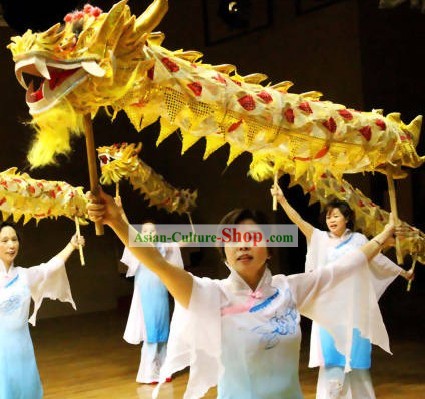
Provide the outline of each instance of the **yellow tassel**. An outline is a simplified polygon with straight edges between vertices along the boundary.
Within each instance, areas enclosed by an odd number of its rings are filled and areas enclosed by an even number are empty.
[[[72,134],[78,135],[82,135],[84,130],[82,120],[83,122],[82,114],[77,114],[67,102],[63,101],[55,107],[43,113],[35,115],[31,123],[37,132],[36,138],[33,143],[28,155],[28,159],[32,167],[37,167],[56,163],[55,157],[60,154],[66,155],[71,151],[70,142],[70,138]]]

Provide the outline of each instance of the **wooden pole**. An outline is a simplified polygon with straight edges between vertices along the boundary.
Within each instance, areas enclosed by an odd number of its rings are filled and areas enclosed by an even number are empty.
[[[192,219],[191,214],[190,212],[186,212],[187,215],[190,223],[192,232],[195,235],[196,234],[193,223]]]
[[[410,292],[413,279],[413,277],[408,281],[407,290],[409,292]],[[416,259],[414,259],[413,262],[411,270],[412,270],[413,274],[414,274],[416,263]]]
[[[277,211],[277,205],[278,201],[277,200],[277,196],[275,195],[273,195],[273,211]],[[274,175],[274,187],[276,188],[278,184],[278,172],[276,171]]]
[[[397,208],[396,195],[394,181],[392,175],[388,170],[387,179],[388,187],[391,211],[394,217],[394,220],[397,227],[400,223],[398,216]],[[395,241],[396,239],[396,250],[397,260],[398,264],[403,264],[403,257],[401,252],[399,239],[396,235]]]
[[[86,142],[87,157],[89,173],[90,183],[90,191],[97,197],[99,193],[99,186],[97,172],[97,161],[94,142],[91,114],[85,114],[83,119]],[[99,222],[95,222],[95,227],[96,235],[103,235],[104,233],[103,224]]]
[[[81,244],[78,245],[79,248],[80,262],[82,266],[85,266],[85,261],[83,251]],[[77,237],[79,240],[80,236],[80,228],[78,218],[77,216],[74,217],[76,228]]]

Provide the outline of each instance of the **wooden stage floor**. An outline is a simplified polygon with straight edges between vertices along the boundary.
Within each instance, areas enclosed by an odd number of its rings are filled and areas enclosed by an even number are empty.
[[[127,315],[121,315],[116,311],[111,311],[59,318],[38,320],[36,327],[31,329],[37,359],[45,393],[45,399],[150,399],[153,386],[137,384],[135,380],[140,357],[140,346],[127,344],[122,338]],[[372,375],[377,397],[384,399],[418,399],[425,398],[425,340],[423,338],[406,341],[392,339],[393,356],[387,354],[378,348],[374,348]],[[303,340],[300,369],[301,383],[306,399],[314,399],[316,370],[308,369],[306,365],[308,346],[308,338],[306,333]],[[187,378],[187,372],[182,372],[162,388],[160,398],[175,399],[182,398]],[[204,397],[208,399],[216,398],[214,388]]]

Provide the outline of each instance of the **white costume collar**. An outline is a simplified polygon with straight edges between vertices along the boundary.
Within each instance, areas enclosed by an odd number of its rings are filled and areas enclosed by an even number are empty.
[[[17,274],[17,269],[15,268],[13,262],[12,264],[9,268],[9,270],[7,271],[3,261],[1,259],[0,261],[0,287],[2,287],[8,284]]]
[[[9,268],[9,270],[7,270],[5,265],[3,261],[0,258],[0,274],[5,275],[12,275],[15,268],[13,262],[12,264]]]
[[[226,280],[228,286],[232,291],[241,293],[242,294],[250,295],[254,292],[262,291],[264,295],[268,292],[271,286],[272,279],[272,275],[270,269],[266,268],[255,290],[252,290],[249,286],[239,274],[233,268],[229,267],[231,273]]]
[[[352,233],[350,229],[347,228],[341,236],[339,237],[332,233],[333,232],[328,231],[328,236],[333,239],[341,239],[341,240],[346,238]]]

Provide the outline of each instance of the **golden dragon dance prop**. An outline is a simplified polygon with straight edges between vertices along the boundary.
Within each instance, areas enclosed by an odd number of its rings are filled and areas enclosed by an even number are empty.
[[[26,98],[37,134],[29,155],[29,161],[34,167],[54,162],[56,154],[67,153],[70,149],[70,135],[83,133],[83,115],[95,116],[100,108],[107,108],[113,120],[119,111],[124,111],[138,132],[159,120],[161,128],[157,144],[179,129],[182,134],[182,154],[202,137],[206,140],[204,159],[226,143],[229,147],[228,165],[244,151],[253,154],[249,174],[258,179],[265,179],[288,172],[295,182],[304,180],[314,182],[330,169],[338,181],[344,173],[372,171],[383,172],[390,164],[393,176],[402,177],[404,167],[416,168],[423,164],[425,157],[416,154],[416,146],[419,139],[422,117],[418,116],[409,123],[403,123],[399,113],[384,114],[382,110],[360,111],[329,101],[321,100],[322,94],[316,91],[299,94],[289,92],[292,82],[262,85],[267,76],[259,73],[241,77],[233,65],[212,65],[201,62],[202,54],[196,51],[171,51],[161,46],[165,35],[153,32],[167,11],[167,0],[154,0],[145,12],[136,18],[124,0],[115,4],[107,13],[89,5],[65,17],[63,23],[55,25],[45,32],[28,31],[22,36],[13,37],[9,47],[13,55],[17,79],[27,91]],[[38,76],[42,83],[27,85],[23,77],[24,73]]]
[[[398,112],[386,116],[380,111],[361,112],[329,101],[320,101],[321,93],[314,91],[301,94],[290,93],[291,81],[265,86],[259,84],[268,77],[262,74],[240,76],[232,65],[211,65],[200,62],[202,54],[195,51],[170,51],[160,46],[164,37],[161,33],[151,33],[167,11],[167,0],[155,0],[143,14],[136,18],[123,0],[114,5],[108,14],[87,4],[83,10],[66,15],[63,23],[55,25],[45,32],[35,33],[29,30],[23,36],[13,37],[9,47],[14,57],[16,75],[19,81],[27,90],[26,99],[38,134],[28,158],[34,167],[53,162],[55,154],[69,152],[69,134],[81,134],[83,114],[95,115],[101,107],[108,107],[114,117],[122,109],[138,131],[160,119],[161,128],[158,143],[180,128],[183,139],[182,153],[202,137],[206,140],[205,158],[221,146],[228,144],[230,148],[228,163],[244,151],[250,152],[253,157],[252,168],[261,167],[263,162],[273,161],[276,169],[299,178],[309,170],[315,179],[330,169],[337,178],[344,173],[373,171],[384,164],[412,167],[420,166],[425,158],[417,155],[415,148],[420,135],[421,119],[420,115],[408,124],[403,123]],[[39,86],[25,84],[23,72],[39,76],[43,82]],[[312,169],[310,161],[316,161]]]
[[[134,190],[140,190],[149,201],[149,206],[153,206],[164,209],[168,212],[175,212],[179,214],[192,212],[196,205],[197,191],[192,192],[187,189],[177,189],[172,186],[161,176],[139,158],[139,154],[141,149],[141,142],[137,146],[134,144],[121,143],[110,146],[105,146],[97,148],[101,169],[100,183],[105,184],[117,183],[123,179],[128,179]]]
[[[67,217],[75,221],[76,217],[81,224],[87,224],[86,206],[87,202],[82,187],[74,187],[67,183],[62,181],[55,181],[39,180],[31,178],[28,174],[17,172],[17,168],[11,168],[0,173],[0,210],[4,221],[11,216],[16,223],[23,217],[23,224],[26,224],[31,218],[35,219],[37,223],[42,219],[49,218],[57,218],[61,216]]]

